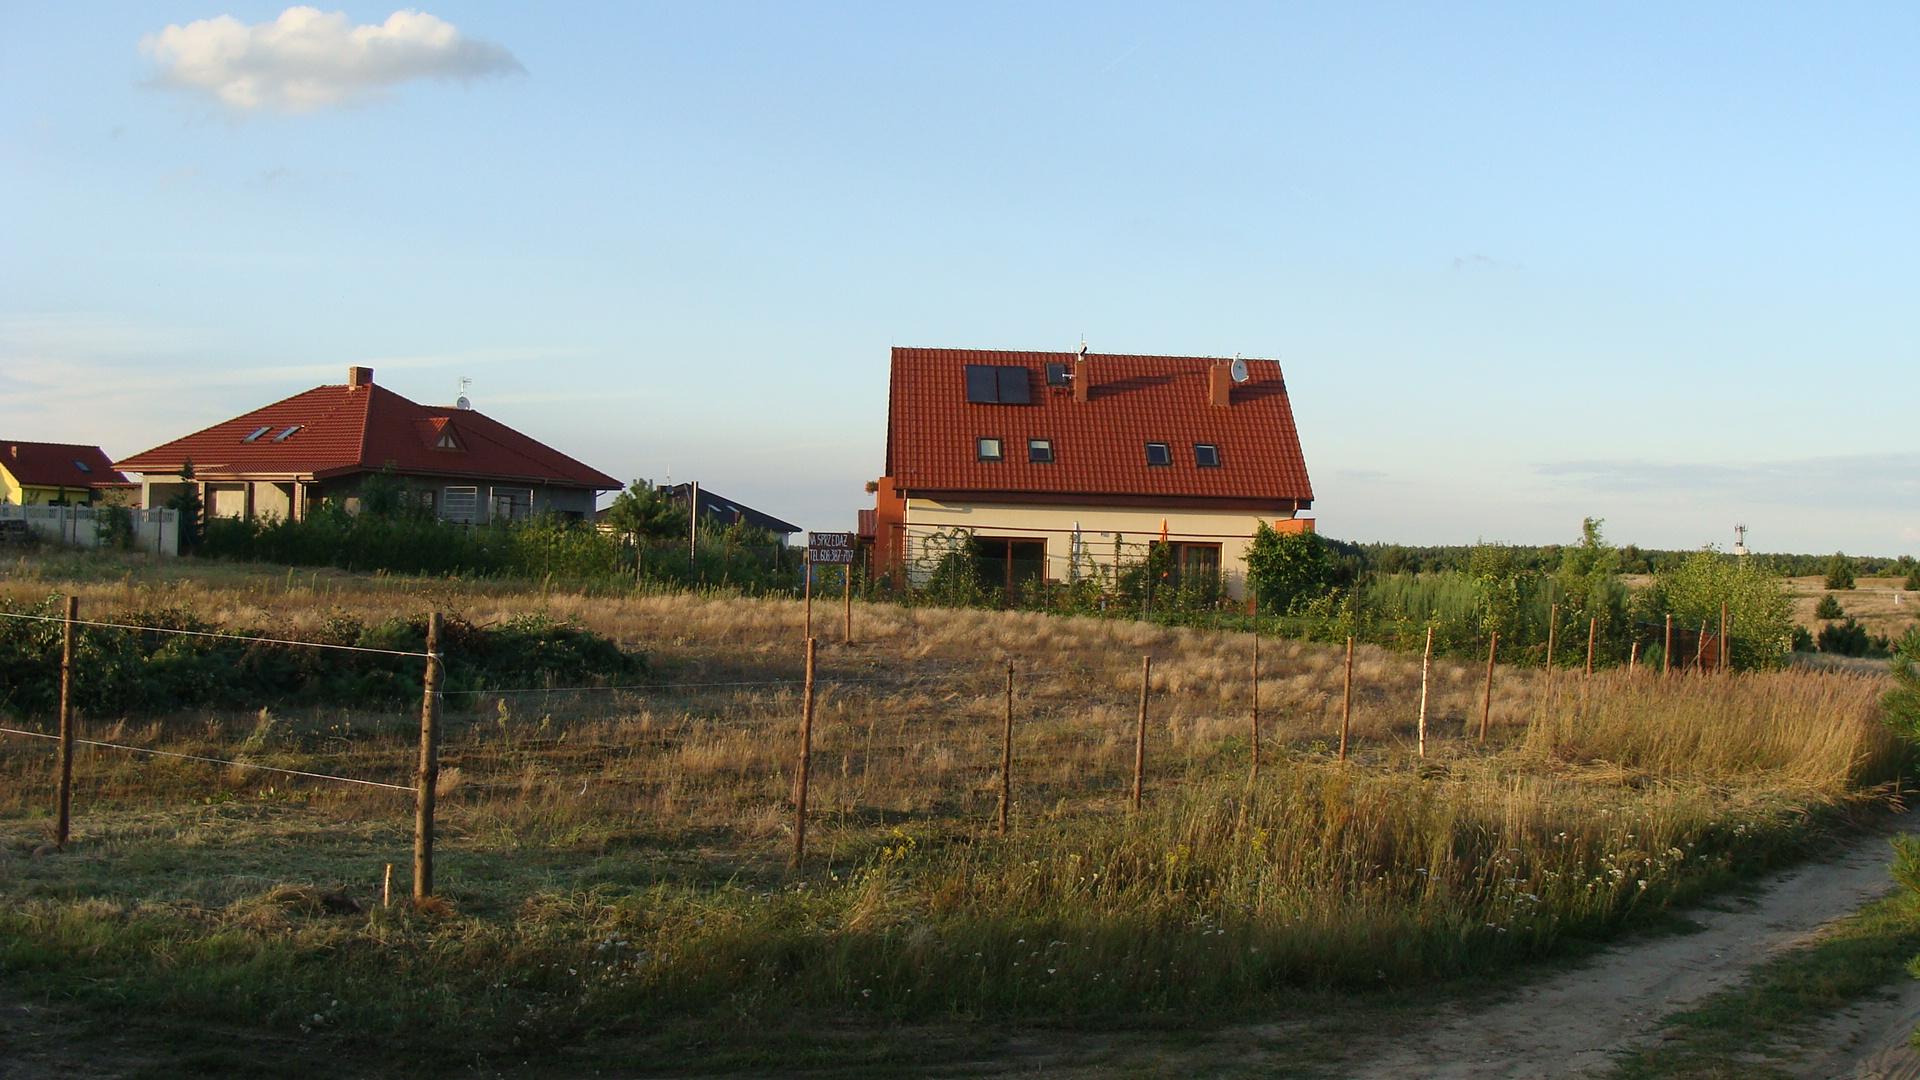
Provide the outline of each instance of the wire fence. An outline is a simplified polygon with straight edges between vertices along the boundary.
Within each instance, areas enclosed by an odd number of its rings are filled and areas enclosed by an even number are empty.
[[[435,818],[443,747],[442,704],[448,698],[507,701],[536,695],[611,700],[603,695],[700,695],[718,691],[781,691],[768,709],[793,708],[796,703],[783,692],[798,691],[799,744],[791,758],[793,865],[805,861],[816,705],[821,693],[839,688],[892,693],[971,686],[987,691],[961,707],[976,713],[999,697],[992,691],[1005,676],[995,767],[998,828],[1007,830],[1015,771],[1015,664],[970,663],[952,670],[821,677],[816,638],[805,638],[803,668],[798,677],[505,687],[450,690],[442,688],[441,615],[429,616],[425,650],[381,649],[265,636],[176,629],[78,618],[78,599],[68,597],[65,618],[0,612],[0,617],[61,624],[60,691],[56,730],[0,726],[1,734],[57,743],[56,848],[70,841],[74,749],[80,747],[415,795],[413,896],[418,903],[432,895]],[[85,677],[74,663],[75,629],[83,627],[131,633],[178,633],[287,647],[376,653],[421,660],[419,747],[410,783],[266,764],[241,757],[175,751],[111,740],[79,737],[72,704],[75,679]],[[1482,691],[1467,700],[1458,666],[1448,687],[1435,672],[1431,630],[1420,666],[1418,710],[1411,749],[1423,758],[1428,752],[1430,725],[1441,692],[1451,692],[1462,737],[1486,739],[1501,646],[1497,634],[1488,643]],[[1138,810],[1147,786],[1149,727],[1162,695],[1155,695],[1152,659],[1143,655],[1135,701],[1124,700],[1132,691],[1116,684],[1107,700],[1091,701],[1084,693],[1054,706],[1057,711],[1099,709],[1106,715],[1131,710],[1128,803]],[[1262,666],[1259,633],[1250,634],[1251,654],[1245,685],[1251,692],[1246,727],[1252,776],[1261,766],[1262,680],[1275,674]],[[1338,760],[1349,757],[1356,698],[1353,638],[1346,641],[1338,711]],[[634,751],[632,743],[563,744],[554,739],[548,747],[576,758]],[[1034,686],[1023,704],[1028,712],[1043,710],[1048,679],[1028,673]],[[463,781],[482,788],[525,787],[529,779],[518,782]],[[914,752],[904,739],[908,718],[900,718],[898,754]],[[1554,668],[1539,669],[1549,695],[1553,692]],[[870,723],[864,753],[873,754],[875,735]],[[477,746],[455,744],[463,754],[479,750]],[[580,777],[582,794],[596,777]]]

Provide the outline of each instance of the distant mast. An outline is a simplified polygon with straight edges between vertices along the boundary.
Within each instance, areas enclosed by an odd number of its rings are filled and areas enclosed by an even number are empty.
[[[1732,551],[1736,557],[1745,558],[1751,553],[1744,542],[1747,529],[1746,524],[1736,524],[1735,528],[1736,538]]]

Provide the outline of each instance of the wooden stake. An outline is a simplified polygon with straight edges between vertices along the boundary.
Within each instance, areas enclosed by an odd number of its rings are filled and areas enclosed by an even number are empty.
[[[1673,647],[1673,616],[1669,613],[1665,618],[1665,635],[1662,660],[1662,676],[1670,674],[1671,668],[1671,658]]]
[[[793,865],[797,869],[804,859],[806,819],[810,780],[811,737],[814,717],[816,641],[810,637],[806,640],[803,697],[803,708],[795,788],[795,813]]]
[[[1491,697],[1493,688],[1499,632],[1494,631],[1491,636],[1487,665],[1483,703],[1483,713],[1478,735],[1479,741],[1484,742],[1489,731]]]
[[[1338,759],[1343,762],[1347,760],[1349,741],[1353,680],[1353,665],[1354,637],[1349,636],[1346,642],[1343,706],[1338,754]]]
[[[1260,639],[1257,623],[1257,602],[1252,644],[1251,677],[1251,708],[1250,725],[1251,747],[1251,777],[1257,779],[1260,761],[1259,685],[1260,681]]]
[[[435,612],[429,615],[426,642],[427,657],[424,675],[418,765],[416,776],[416,811],[412,897],[417,905],[433,894],[433,846],[438,774],[437,748],[442,664],[439,654],[439,643],[443,622],[441,613]]]
[[[1585,678],[1591,678],[1594,669],[1595,649],[1597,634],[1597,617],[1590,617],[1589,636],[1587,646],[1585,673]]]
[[[689,509],[689,561],[690,581],[697,566],[698,508],[699,481],[691,481],[690,486]]]
[[[70,821],[74,738],[72,707],[72,674],[75,626],[78,614],[78,597],[69,595],[66,600],[63,628],[58,721],[58,767],[57,814],[55,847],[63,850],[70,839]]]
[[[1428,692],[1434,629],[1430,626],[1427,630],[1421,677],[1421,691],[1418,721],[1418,752],[1421,757],[1426,756],[1428,699]]]
[[[843,578],[843,646],[852,644],[851,625],[851,595],[852,563],[842,564]]]
[[[1635,641],[1631,643],[1629,662],[1629,675],[1635,674],[1637,667],[1637,662],[1639,651],[1639,643]]]
[[[1552,675],[1557,637],[1557,627],[1558,605],[1554,604],[1550,608],[1550,622],[1546,656],[1546,670],[1550,681]]]
[[[391,907],[391,891],[393,871],[393,864],[389,862],[385,866],[382,885],[382,898],[381,903],[383,908]]]
[[[1142,801],[1150,685],[1151,655],[1143,655],[1141,688],[1139,702],[1131,806],[1136,811],[1141,808]]]
[[[1705,638],[1708,628],[1708,621],[1702,620],[1696,645],[1696,654],[1694,660],[1694,671],[1700,674],[1705,654]]]
[[[1718,661],[1719,668],[1723,673],[1727,671],[1729,656],[1729,644],[1727,640],[1729,616],[1727,603],[1723,601],[1720,607]]]
[[[1012,740],[1013,736],[1013,713],[1014,665],[1010,660],[1007,664],[1000,799],[998,813],[998,830],[1003,836],[1008,832],[1011,795],[1011,776],[1013,764]]]

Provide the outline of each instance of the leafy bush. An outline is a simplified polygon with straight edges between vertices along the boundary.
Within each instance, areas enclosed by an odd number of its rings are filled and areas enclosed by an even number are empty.
[[[1636,601],[1640,619],[1657,626],[1670,614],[1679,627],[1717,626],[1723,603],[1728,613],[1733,665],[1741,669],[1776,667],[1784,663],[1793,642],[1792,602],[1770,566],[1753,558],[1739,559],[1709,548],[1696,552],[1677,568],[1661,572]]]
[[[1284,613],[1331,591],[1336,586],[1336,573],[1328,543],[1315,532],[1279,533],[1263,521],[1259,525],[1245,557],[1250,581],[1263,606],[1271,610]]]
[[[1915,569],[1909,572],[1904,582],[1904,590],[1910,592],[1920,592],[1920,567],[1916,567]]]
[[[1815,617],[1824,620],[1840,619],[1844,616],[1845,612],[1835,596],[1829,593],[1822,596],[1815,610]]]
[[[1850,590],[1855,588],[1854,562],[1842,553],[1836,552],[1828,562],[1825,574],[1825,587],[1830,590]]]

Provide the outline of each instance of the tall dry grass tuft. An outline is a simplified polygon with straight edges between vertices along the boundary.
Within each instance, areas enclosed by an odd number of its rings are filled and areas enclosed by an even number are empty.
[[[1840,673],[1791,670],[1726,678],[1630,676],[1620,672],[1596,677],[1588,694],[1572,679],[1539,712],[1522,742],[1525,750],[1556,760],[1586,763],[1604,762],[1660,777],[1681,776],[1752,785],[1790,785],[1829,795],[1892,778],[1906,759],[1906,747],[1880,718],[1881,681]]]

